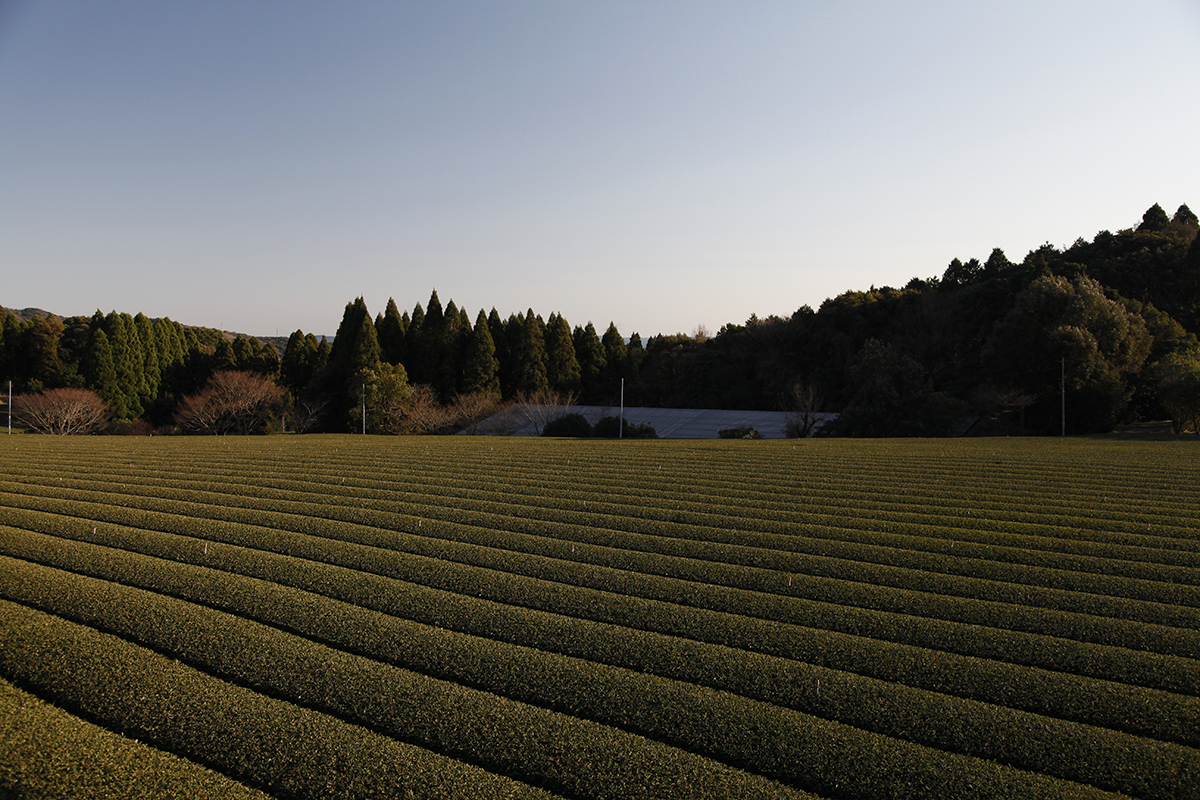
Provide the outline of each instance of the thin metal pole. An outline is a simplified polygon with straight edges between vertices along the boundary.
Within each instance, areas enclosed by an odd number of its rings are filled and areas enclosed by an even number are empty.
[[[364,436],[366,431],[365,402],[365,382],[362,386],[362,433]]]
[[[621,379],[620,398],[620,415],[619,438],[623,438],[623,411],[624,403],[623,399],[624,395],[624,378]]]
[[[1061,397],[1061,436],[1065,438],[1065,429],[1066,425],[1065,414],[1065,356],[1062,360]]]
[[[8,435],[11,435],[12,431],[12,382],[10,378],[8,385]]]

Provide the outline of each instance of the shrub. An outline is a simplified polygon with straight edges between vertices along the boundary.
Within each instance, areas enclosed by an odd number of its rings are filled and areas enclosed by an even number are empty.
[[[582,414],[576,413],[570,413],[555,418],[548,422],[542,430],[541,436],[586,438],[592,435],[592,426]]]
[[[741,426],[736,428],[723,429],[718,431],[718,437],[724,439],[762,439],[763,437],[757,430],[750,426]]]
[[[108,407],[96,393],[89,390],[74,388],[50,389],[38,394],[26,394],[15,397],[13,403],[15,416],[28,428],[39,433],[62,435],[74,435],[95,433],[104,427],[109,418]]]
[[[600,418],[593,427],[592,436],[600,438],[620,438],[643,439],[658,439],[657,431],[648,423],[633,424],[621,418],[609,416],[605,416]]]
[[[199,393],[187,396],[182,400],[175,414],[175,420],[183,431],[192,433],[215,434],[245,434],[265,432],[270,421],[280,415],[283,407],[285,391],[271,380],[255,373],[240,371],[216,372]]]

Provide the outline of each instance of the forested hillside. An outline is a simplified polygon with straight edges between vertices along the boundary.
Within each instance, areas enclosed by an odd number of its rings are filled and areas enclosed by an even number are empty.
[[[573,326],[558,313],[470,313],[433,295],[403,313],[393,300],[373,318],[361,297],[348,304],[333,344],[297,330],[280,358],[272,345],[243,337],[230,341],[216,331],[114,312],[89,317],[20,319],[7,312],[0,342],[2,374],[27,396],[47,389],[90,390],[103,400],[106,426],[207,432],[273,429],[398,432],[449,429],[510,399],[559,394],[595,404],[615,403],[623,383],[627,405],[841,411],[838,434],[865,436],[946,434],[963,415],[980,416],[982,433],[1058,433],[1065,401],[1068,433],[1095,432],[1138,420],[1173,419],[1177,431],[1195,430],[1200,410],[1200,260],[1197,218],[1185,204],[1171,216],[1155,204],[1135,229],[1099,233],[1063,249],[1046,244],[1014,263],[998,247],[985,259],[952,260],[940,277],[914,278],[904,286],[849,292],[793,314],[726,325],[710,338],[702,333],[627,337],[611,323],[601,334],[591,321]],[[221,405],[252,396],[258,400],[235,425]]]

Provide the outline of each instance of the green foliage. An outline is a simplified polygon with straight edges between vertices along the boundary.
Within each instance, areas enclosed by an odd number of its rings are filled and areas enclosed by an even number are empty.
[[[368,433],[397,434],[408,431],[407,419],[411,390],[408,384],[406,371],[402,365],[392,365],[382,361],[375,370],[365,369],[358,372],[357,379],[364,388],[365,419],[366,429]]]
[[[565,393],[578,392],[581,387],[581,370],[576,356],[574,343],[569,325],[560,314],[552,314],[547,324],[546,342],[547,358],[547,380],[550,389]]]
[[[622,378],[629,377],[627,349],[623,338],[614,324],[611,322],[601,340],[605,353],[604,365],[601,371],[601,379],[608,384],[618,384]]]
[[[540,435],[546,437],[564,437],[585,438],[592,435],[592,426],[582,414],[576,413],[569,413],[557,417],[546,423]]]
[[[547,372],[548,360],[542,326],[531,308],[525,316],[511,318],[505,332],[511,348],[512,370],[511,387],[514,392],[530,395],[549,389]]]
[[[393,299],[389,298],[384,314],[376,319],[375,323],[383,361],[393,365],[400,364],[407,360],[407,355],[405,344],[407,325],[400,313]]]
[[[725,439],[763,439],[762,435],[755,429],[751,426],[742,426],[737,428],[722,429],[717,432],[718,438]]]
[[[1189,431],[1200,435],[1200,349],[1189,352],[1176,352],[1155,363],[1150,371],[1158,386],[1158,395],[1171,416],[1174,432],[1178,434]]]
[[[869,339],[859,354],[851,371],[857,391],[836,422],[836,430],[844,435],[875,437],[916,436],[950,436],[962,423],[966,413],[965,404],[931,388],[921,364],[877,339]]]
[[[1156,232],[1166,230],[1170,224],[1170,219],[1160,205],[1156,203],[1147,210],[1143,216],[1142,221],[1138,228],[1139,232]]]
[[[480,393],[499,399],[501,392],[499,373],[499,363],[496,356],[496,349],[491,333],[487,316],[481,308],[467,344],[467,350],[463,373],[463,390],[464,394]]]
[[[1067,401],[1071,409],[1070,429],[1083,432],[1111,429],[1133,395],[1130,379],[1139,372],[1150,350],[1151,341],[1144,319],[1105,295],[1102,285],[1084,275],[1071,280],[1056,276],[1042,276],[1018,295],[1011,311],[998,323],[984,357],[995,359],[998,369],[1016,378],[1029,392],[1046,401],[1059,398],[1065,361]]]
[[[634,424],[619,417],[603,416],[598,420],[593,428],[592,435],[599,438],[658,439],[657,431],[648,423]]]
[[[585,398],[590,398],[595,392],[606,367],[606,352],[593,324],[589,321],[586,326],[582,328],[576,327],[573,332],[573,342],[580,369],[581,381]]]

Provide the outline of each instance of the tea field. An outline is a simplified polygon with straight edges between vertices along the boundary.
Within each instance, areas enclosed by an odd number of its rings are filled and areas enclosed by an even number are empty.
[[[1197,798],[1200,788],[1200,442],[1100,439],[648,441],[332,436],[219,438],[0,437],[0,797],[359,798]]]

